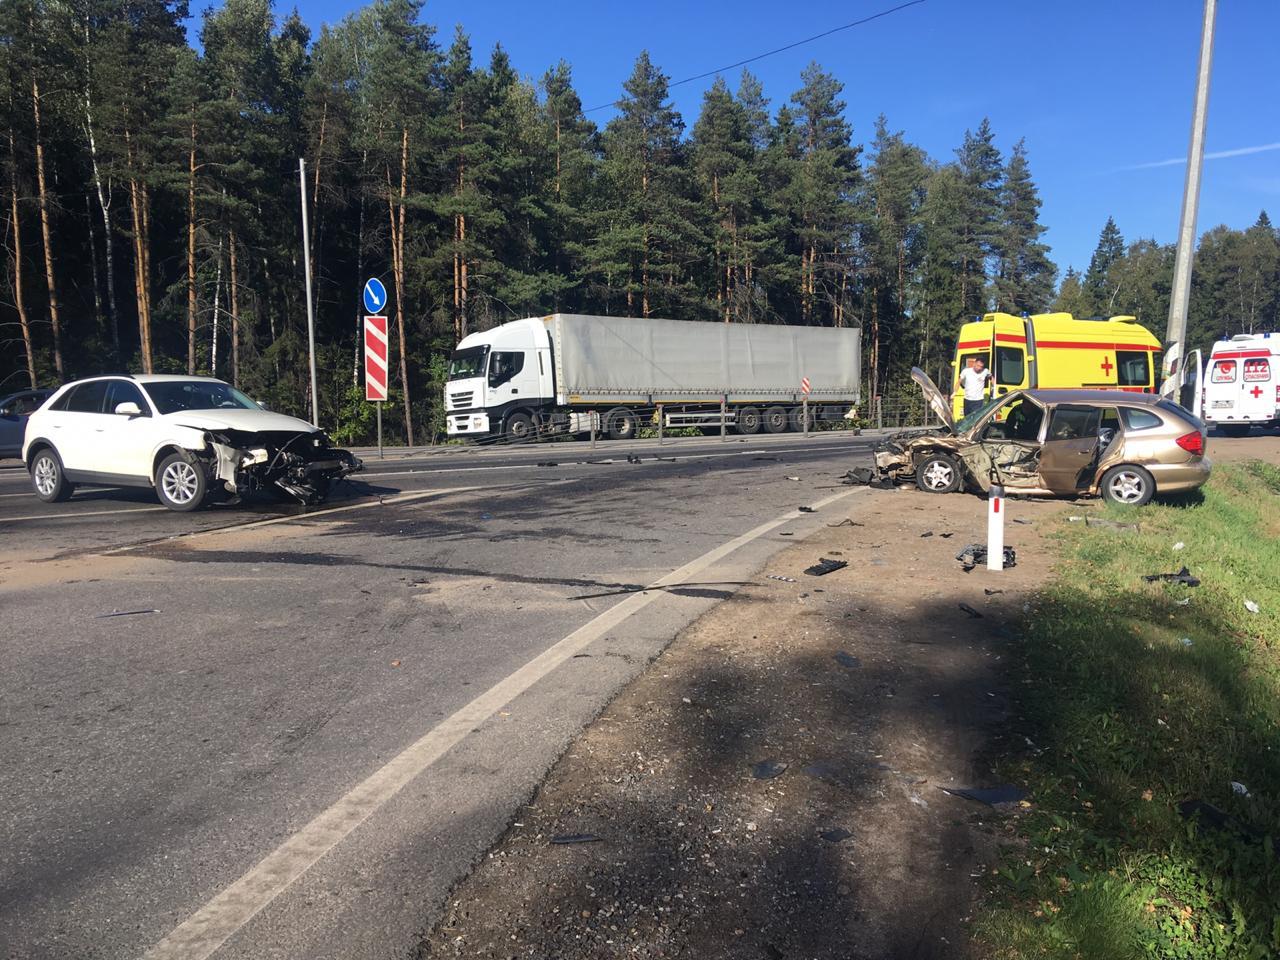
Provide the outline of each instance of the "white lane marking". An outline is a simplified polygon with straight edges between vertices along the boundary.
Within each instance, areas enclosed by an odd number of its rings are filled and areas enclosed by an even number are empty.
[[[36,520],[63,519],[77,519],[87,517],[130,514],[140,512],[164,511],[168,509],[162,506],[156,506],[131,509],[123,509],[80,512],[66,512],[54,514],[8,517],[0,517],[0,523],[6,523]]]
[[[144,960],[204,960],[296,880],[396,794],[495,713],[584,648],[666,593],[658,591],[632,594],[583,625],[455,712],[347,793],[188,918],[144,955]],[[794,509],[707,552],[650,584],[649,589],[677,585],[695,576],[729,554],[803,514]],[[812,504],[816,510],[867,489],[860,487],[834,494]]]

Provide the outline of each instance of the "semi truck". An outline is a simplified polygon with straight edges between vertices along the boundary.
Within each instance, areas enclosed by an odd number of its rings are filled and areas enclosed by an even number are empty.
[[[611,439],[633,439],[644,424],[721,429],[721,424],[742,434],[805,429],[806,409],[810,422],[855,416],[860,386],[860,331],[856,328],[823,328],[559,314],[513,321],[463,338],[451,356],[444,396],[448,437],[483,439],[501,437],[515,442],[551,435],[599,433]]]

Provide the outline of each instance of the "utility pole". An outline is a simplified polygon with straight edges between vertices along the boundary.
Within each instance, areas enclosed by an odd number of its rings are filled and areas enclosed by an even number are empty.
[[[1207,117],[1217,0],[1205,0],[1201,43],[1189,149],[1166,338],[1166,377],[1178,376],[1183,355],[1189,302],[1189,291],[1196,241],[1196,227]]]
[[[305,166],[305,160],[299,157],[299,169],[305,273],[307,306],[312,420],[313,425],[319,427],[315,337],[314,307],[312,293],[312,278],[309,240],[308,211]]]

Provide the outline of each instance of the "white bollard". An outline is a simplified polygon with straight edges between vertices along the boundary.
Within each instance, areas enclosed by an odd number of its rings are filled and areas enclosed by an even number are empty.
[[[1004,533],[1004,491],[1001,485],[992,485],[989,491],[987,562],[987,570],[1003,571]]]

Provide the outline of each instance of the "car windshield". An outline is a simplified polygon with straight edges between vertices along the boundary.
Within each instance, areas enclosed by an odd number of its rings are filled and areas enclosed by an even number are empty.
[[[449,380],[467,379],[482,376],[484,372],[488,348],[483,346],[458,350],[453,353],[451,358],[448,377]]]
[[[258,404],[237,389],[223,382],[210,380],[177,380],[145,383],[141,384],[161,415],[183,411],[221,409],[261,409]]]
[[[973,428],[975,424],[1000,404],[1007,398],[1003,397],[992,398],[980,408],[965,416],[955,424],[955,433],[962,434]]]

